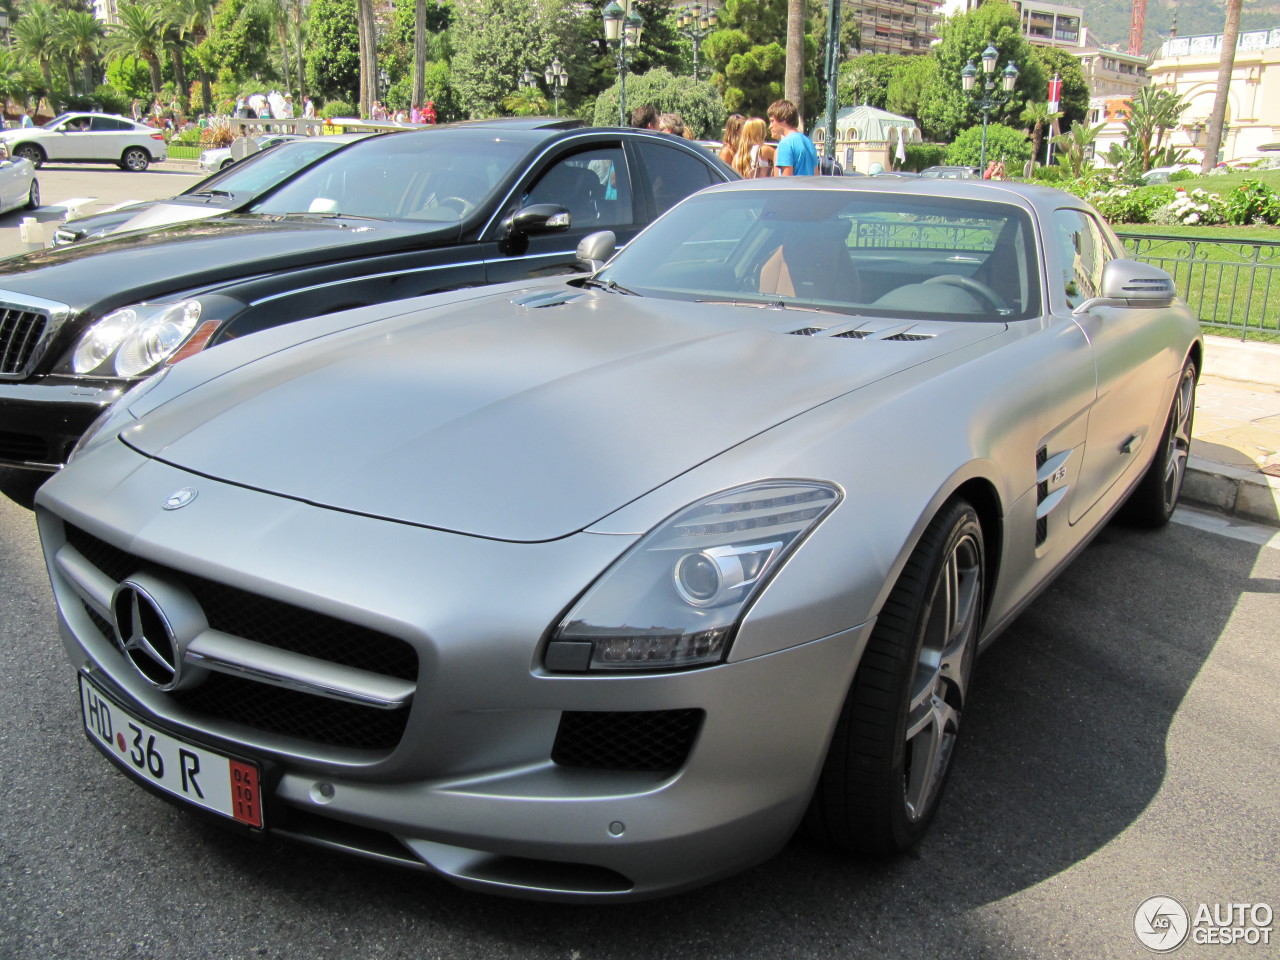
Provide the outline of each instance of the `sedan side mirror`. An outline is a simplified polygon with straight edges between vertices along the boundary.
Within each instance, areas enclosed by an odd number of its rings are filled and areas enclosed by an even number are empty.
[[[504,221],[503,228],[507,237],[539,235],[566,231],[571,227],[571,216],[565,208],[557,204],[544,203],[529,205],[518,210]]]
[[[595,232],[588,235],[579,242],[576,252],[577,259],[589,265],[588,270],[593,273],[599,270],[614,254],[616,250],[616,235],[611,231],[605,230]]]
[[[1133,307],[1169,305],[1176,296],[1176,289],[1172,277],[1161,268],[1138,261],[1126,259],[1117,259],[1109,262],[1103,267],[1100,295],[1085,301],[1073,310],[1074,315],[1086,313],[1099,306]]]

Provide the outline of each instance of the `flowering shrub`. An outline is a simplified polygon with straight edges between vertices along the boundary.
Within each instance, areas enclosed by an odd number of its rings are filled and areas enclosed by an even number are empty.
[[[1113,188],[1101,193],[1096,192],[1086,197],[1110,223],[1149,223],[1156,212],[1175,200],[1175,189],[1164,184],[1134,188]]]
[[[1151,222],[1161,224],[1212,225],[1224,222],[1224,201],[1216,194],[1197,188],[1189,192],[1182,188],[1176,188],[1177,192],[1176,197],[1170,203],[1156,211],[1151,218]]]
[[[1259,180],[1247,179],[1237,188],[1230,190],[1223,199],[1223,217],[1227,223],[1239,225],[1252,224],[1275,224],[1280,222],[1280,197]]]

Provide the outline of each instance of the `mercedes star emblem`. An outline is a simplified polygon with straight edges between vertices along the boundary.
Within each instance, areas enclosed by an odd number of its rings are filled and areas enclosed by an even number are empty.
[[[174,510],[182,508],[189,504],[197,497],[198,493],[197,489],[193,487],[184,487],[172,493],[166,500],[163,505],[165,510]]]

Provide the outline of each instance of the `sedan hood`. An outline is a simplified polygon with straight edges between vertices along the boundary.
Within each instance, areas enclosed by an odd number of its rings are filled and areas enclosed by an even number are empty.
[[[814,321],[814,313],[630,297],[553,287],[540,300],[507,293],[376,322],[296,346],[226,373],[148,413],[122,434],[126,442],[148,455],[208,477],[342,510],[495,539],[540,542],[575,533],[698,464],[829,399],[1003,331],[1003,324],[936,324],[937,336],[894,340],[789,335]],[[822,315],[823,321],[849,324],[849,318]]]
[[[294,269],[312,263],[354,260],[411,247],[415,249],[455,241],[461,228],[455,222],[432,230],[422,224],[303,215],[284,217],[257,215],[228,215],[166,227],[145,233],[120,233],[91,243],[67,245],[0,260],[0,288],[47,299],[52,295],[76,309],[109,308],[122,304],[279,270]],[[106,291],[112,294],[110,302],[101,302]],[[130,285],[130,278],[145,278]]]

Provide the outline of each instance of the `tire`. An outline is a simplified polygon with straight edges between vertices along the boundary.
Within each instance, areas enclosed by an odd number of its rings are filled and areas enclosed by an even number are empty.
[[[39,208],[41,200],[39,182],[33,178],[31,182],[27,201],[24,205],[24,209],[29,210],[35,210]]]
[[[150,164],[150,156],[145,149],[132,147],[125,150],[121,158],[120,165],[122,169],[132,172],[145,172]]]
[[[1194,362],[1188,361],[1182,371],[1155,457],[1140,481],[1130,494],[1119,514],[1121,520],[1133,526],[1149,529],[1157,529],[1167,524],[1176,508],[1184,482],[1193,426],[1197,372]]]
[[[222,161],[219,167],[219,171],[225,170],[235,162],[233,159],[227,159]]]
[[[43,165],[46,160],[45,152],[38,145],[30,143],[24,143],[15,148],[12,154],[14,157],[27,159],[38,169]]]
[[[879,616],[842,709],[806,820],[810,832],[855,852],[888,857],[912,848],[924,836],[937,810],[951,768],[960,721],[963,715],[983,616],[985,554],[980,520],[971,505],[959,499],[949,502],[930,523],[907,562]]]

